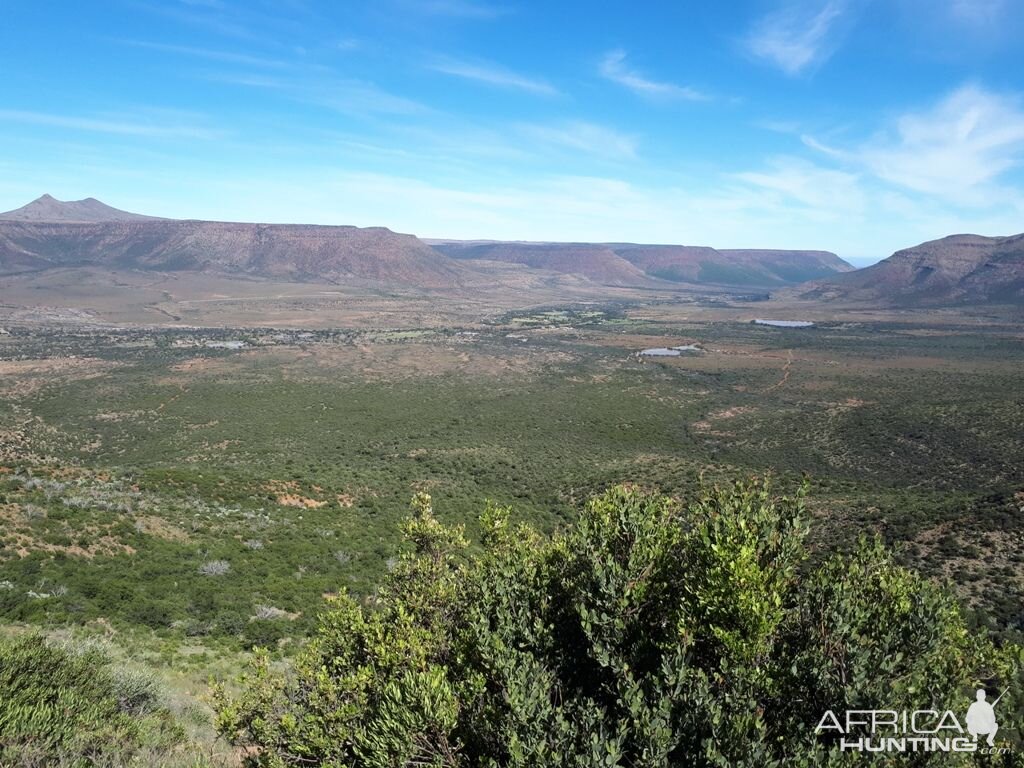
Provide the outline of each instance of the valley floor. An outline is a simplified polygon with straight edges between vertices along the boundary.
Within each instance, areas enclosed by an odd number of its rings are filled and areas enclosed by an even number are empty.
[[[338,310],[330,322],[295,322],[295,306],[260,326],[253,306],[212,299],[202,319],[222,322],[132,325],[7,313],[0,350],[0,618],[10,626],[101,637],[170,678],[184,696],[200,701],[206,675],[232,675],[241,652],[260,644],[286,654],[314,627],[316,614],[341,590],[366,597],[399,553],[398,523],[416,491],[428,490],[443,521],[465,523],[471,540],[486,499],[513,506],[516,515],[549,531],[566,523],[589,496],[623,481],[686,497],[705,481],[771,472],[783,489],[810,477],[819,553],[851,547],[859,535],[877,533],[899,549],[901,558],[937,580],[950,580],[980,621],[1011,635],[1024,628],[1024,327],[1007,319],[960,312],[851,312],[831,317],[826,309],[636,294],[602,301],[534,302],[530,309],[403,301],[375,295]],[[816,321],[811,328],[777,328],[749,322],[762,316]],[[696,345],[672,357],[643,357],[642,349]]]

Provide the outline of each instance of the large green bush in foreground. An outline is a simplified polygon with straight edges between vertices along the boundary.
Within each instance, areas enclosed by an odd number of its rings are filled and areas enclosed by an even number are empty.
[[[707,491],[689,505],[620,486],[590,503],[574,528],[550,538],[509,522],[509,510],[490,508],[483,517],[484,540],[479,554],[468,554],[461,531],[445,528],[433,517],[428,496],[418,496],[404,532],[410,547],[368,608],[343,597],[322,619],[317,636],[291,669],[276,672],[262,655],[239,698],[217,692],[219,729],[262,765],[407,766],[719,766],[838,765],[851,760],[813,732],[824,711],[863,708],[965,708],[973,687],[984,682],[1002,689],[1019,661],[1017,648],[994,649],[985,638],[970,635],[953,598],[894,563],[880,546],[863,543],[853,556],[833,558],[817,569],[805,568],[803,495],[778,499],[763,480]]]
[[[156,683],[142,674],[114,666],[110,658],[95,645],[67,646],[49,642],[36,633],[0,641],[0,766],[117,766],[130,764],[151,765],[153,759],[167,755],[184,739],[184,732],[161,703]]]

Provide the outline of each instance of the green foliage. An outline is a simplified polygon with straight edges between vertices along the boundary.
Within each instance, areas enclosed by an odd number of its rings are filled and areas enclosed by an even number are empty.
[[[806,472],[813,476],[815,505],[828,511],[813,535],[812,554],[850,547],[862,530],[880,531],[890,545],[924,539],[919,552],[900,552],[902,560],[934,578],[955,573],[959,594],[999,628],[1024,629],[1023,556],[1013,537],[987,543],[986,533],[1021,530],[1022,461],[1024,352],[1015,327],[907,317],[903,322],[822,323],[810,333],[677,314],[656,302],[639,312],[629,307],[554,307],[513,314],[484,327],[435,329],[426,335],[335,329],[300,334],[250,329],[127,329],[13,327],[3,343],[7,359],[104,361],[102,377],[74,368],[65,375],[9,372],[0,404],[0,467],[4,525],[0,527],[0,586],[0,620],[48,626],[86,625],[100,619],[127,634],[143,628],[169,643],[204,645],[229,654],[259,643],[286,648],[312,633],[323,595],[346,587],[358,600],[373,593],[399,546],[399,523],[411,491],[430,488],[445,521],[464,524],[474,539],[481,497],[515,505],[518,517],[547,532],[570,520],[591,495],[626,480],[692,498],[699,471],[717,479],[770,471],[789,484]],[[706,352],[670,360],[636,359],[637,348],[699,340]],[[255,345],[242,352],[204,347],[204,342],[248,339]],[[261,604],[287,611],[288,618],[271,622],[252,619]],[[307,508],[278,503],[283,491],[325,505]],[[1007,512],[990,518],[986,497],[1002,494]],[[231,564],[226,574],[206,577],[199,569],[216,560]],[[970,553],[971,545],[994,556],[998,569]],[[779,387],[788,350],[793,352],[792,375]],[[521,319],[546,330],[523,332]],[[453,368],[453,350],[469,359]]]
[[[853,555],[832,557],[815,569],[805,568],[805,487],[791,497],[778,497],[764,479],[705,489],[689,504],[621,486],[590,502],[575,526],[548,538],[510,520],[510,510],[491,505],[482,516],[480,553],[468,553],[461,531],[446,529],[433,516],[428,496],[419,495],[404,528],[407,550],[370,605],[343,596],[322,618],[317,635],[288,671],[275,670],[261,653],[238,698],[216,689],[218,728],[231,742],[249,747],[252,762],[270,767],[307,763],[337,766],[722,766],[845,765],[844,758],[813,730],[826,708],[959,706],[967,690],[982,681],[1002,686],[1019,671],[1019,649],[996,650],[985,637],[972,636],[953,598],[893,561],[879,543],[862,542]]]
[[[114,667],[107,656],[95,646],[76,648],[50,644],[38,635],[27,635],[0,642],[0,765],[46,765],[83,766],[101,764],[125,764],[143,750],[150,755],[169,754],[185,735],[161,701],[154,681],[143,675]]]

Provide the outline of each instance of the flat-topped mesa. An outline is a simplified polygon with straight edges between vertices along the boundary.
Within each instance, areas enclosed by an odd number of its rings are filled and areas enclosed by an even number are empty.
[[[600,286],[670,290],[682,287],[704,290],[736,289],[764,291],[853,269],[834,254],[822,251],[718,250],[709,247],[620,243],[586,243],[426,240],[377,227],[242,223],[154,218],[116,209],[93,198],[64,202],[46,194],[23,207],[0,215],[0,274],[79,266],[166,271],[197,271],[336,283],[351,279],[430,289],[456,288],[486,280],[503,269],[493,262],[520,265],[545,279],[564,274],[570,283],[584,282]]]
[[[107,268],[170,271],[198,271],[337,283],[353,279],[429,289],[459,286],[466,269],[412,235],[400,234],[382,227],[372,227],[266,224],[166,219],[124,212],[92,198],[65,203],[46,194],[22,208],[0,215],[0,275],[64,267],[98,266]]]
[[[675,284],[727,286],[749,288],[774,288],[827,276],[854,269],[835,254],[825,251],[797,251],[756,249],[724,250],[703,246],[661,244],[434,240],[429,242],[437,249],[456,259],[500,261],[584,276],[601,284],[645,287]]]

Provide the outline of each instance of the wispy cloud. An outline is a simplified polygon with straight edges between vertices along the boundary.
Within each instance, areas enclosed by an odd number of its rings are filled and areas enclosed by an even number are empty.
[[[1006,0],[949,0],[949,7],[950,13],[954,20],[971,24],[977,26],[987,27],[999,21],[1007,6]]]
[[[351,52],[361,50],[366,47],[365,42],[357,38],[351,37],[339,39],[335,45],[336,50],[344,52]]]
[[[140,7],[178,23],[198,28],[221,35],[246,40],[256,40],[259,36],[252,30],[247,21],[242,18],[242,14],[220,2],[186,2],[178,3],[156,2],[139,2]]]
[[[290,64],[279,60],[215,49],[180,45],[168,44],[139,40],[121,40],[120,42],[126,45],[173,54],[200,58],[234,64],[267,68],[284,68]]]
[[[753,55],[769,62],[789,75],[796,75],[826,60],[834,51],[836,25],[849,9],[847,0],[828,0],[823,3],[819,1],[811,3],[802,1],[792,2],[759,20],[745,41],[746,48]]]
[[[218,139],[224,136],[223,132],[198,125],[174,121],[173,116],[160,111],[151,115],[125,119],[120,117],[94,116],[74,116],[22,110],[0,110],[0,120],[42,126],[137,137],[206,140]]]
[[[965,85],[952,92],[930,109],[906,113],[897,119],[892,127],[873,136],[870,140],[852,148],[831,147],[810,137],[803,137],[806,144],[841,161],[861,166],[882,180],[906,189],[965,205],[984,206],[1006,200],[1006,190],[998,187],[1000,179],[1009,171],[1024,162],[1024,112],[1019,96],[995,93],[976,85]]]
[[[442,59],[429,64],[428,67],[434,71],[499,87],[520,90],[540,95],[553,96],[559,93],[556,88],[544,80],[523,75],[496,65],[450,59]]]
[[[299,77],[243,73],[212,72],[205,75],[206,79],[227,84],[274,91],[289,99],[330,109],[343,114],[362,115],[384,114],[389,115],[401,115],[422,114],[430,111],[427,107],[417,101],[393,94],[369,82],[320,75],[314,76],[309,74]]]
[[[674,83],[652,80],[627,65],[627,53],[621,49],[616,49],[609,52],[602,58],[599,69],[602,76],[643,96],[692,100],[706,100],[707,95],[691,87],[678,85]]]
[[[734,178],[762,191],[775,194],[806,209],[818,211],[822,215],[840,216],[862,211],[865,204],[865,195],[861,188],[857,174],[839,170],[824,168],[801,159],[782,157],[772,159],[766,169],[735,174]]]
[[[520,132],[531,140],[556,147],[594,155],[618,159],[629,159],[636,156],[637,140],[633,137],[610,128],[583,121],[571,121],[555,124],[523,124],[518,127]]]
[[[989,184],[1020,162],[1024,154],[1024,117],[1019,98],[997,94],[969,84],[953,92],[935,107],[927,112],[906,114],[897,121],[895,136],[865,147],[861,153],[864,160],[882,178],[912,189],[939,195],[962,195],[965,191]]]
[[[401,5],[413,11],[429,15],[469,19],[478,19],[483,20],[496,18],[505,14],[509,11],[505,7],[478,0],[401,0]]]

